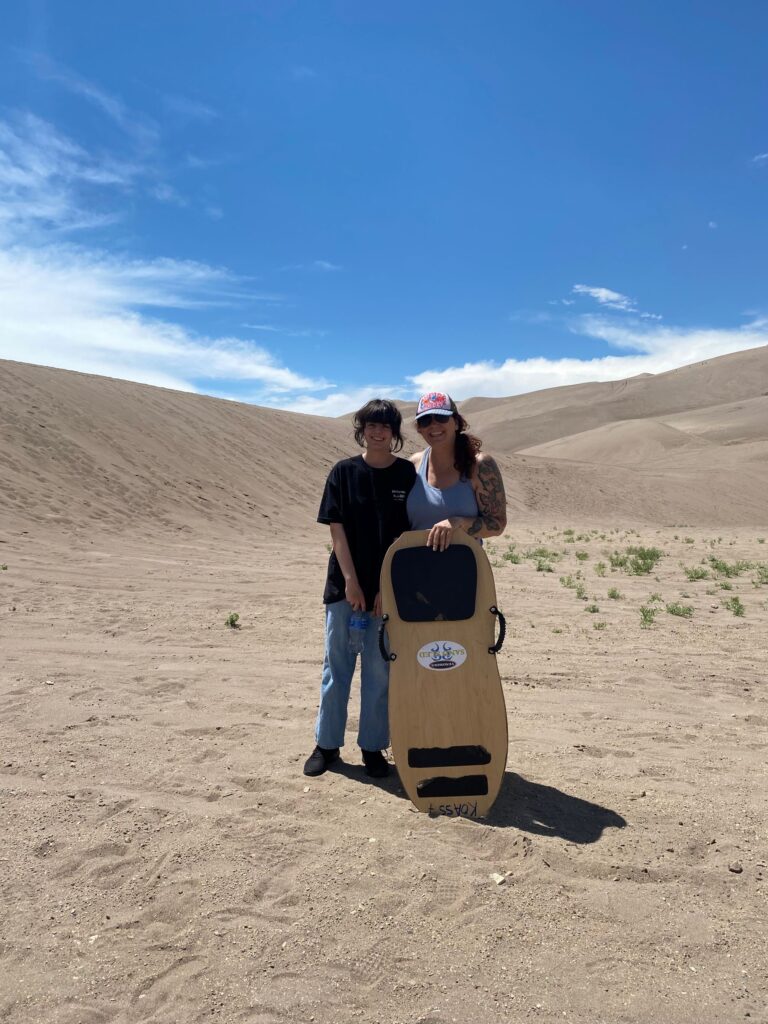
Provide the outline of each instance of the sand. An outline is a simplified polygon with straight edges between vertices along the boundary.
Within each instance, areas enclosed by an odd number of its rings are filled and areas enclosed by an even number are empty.
[[[11,1024],[127,1022],[446,1024],[453,1022],[764,1022],[766,1015],[768,648],[768,487],[759,448],[768,432],[719,408],[751,397],[703,395],[701,409],[669,402],[669,428],[703,439],[658,452],[668,434],[653,427],[638,442],[656,446],[652,469],[606,463],[579,438],[581,460],[499,451],[511,502],[507,535],[487,545],[510,633],[499,659],[510,728],[508,773],[491,816],[482,823],[416,814],[394,775],[380,783],[365,777],[354,742],[356,699],[341,765],[318,780],[303,777],[318,697],[327,530],[312,523],[327,466],[351,447],[344,422],[301,417],[61,371],[0,362],[0,472],[0,704],[3,722],[0,1019]],[[610,564],[632,546],[663,552],[649,576]],[[268,472],[278,448],[283,453],[278,480]],[[645,629],[640,608],[658,609]],[[666,609],[691,606],[690,619]],[[241,628],[224,625],[234,610]]]

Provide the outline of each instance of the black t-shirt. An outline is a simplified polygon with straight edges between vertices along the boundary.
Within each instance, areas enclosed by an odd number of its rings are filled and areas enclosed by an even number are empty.
[[[323,495],[317,521],[324,524],[339,523],[343,525],[360,586],[364,593],[367,610],[372,610],[375,597],[379,590],[379,579],[384,556],[391,543],[409,527],[406,509],[406,499],[415,479],[416,471],[411,462],[398,457],[389,468],[371,468],[362,455],[339,461],[330,472]],[[345,581],[335,553],[331,553],[323,601],[327,605],[345,599]]]

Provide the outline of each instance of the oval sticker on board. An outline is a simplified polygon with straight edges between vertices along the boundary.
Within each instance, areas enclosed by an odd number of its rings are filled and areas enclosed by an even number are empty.
[[[436,640],[422,646],[417,653],[417,660],[421,667],[430,670],[450,670],[460,666],[465,662],[467,655],[466,649],[461,645],[449,640]]]

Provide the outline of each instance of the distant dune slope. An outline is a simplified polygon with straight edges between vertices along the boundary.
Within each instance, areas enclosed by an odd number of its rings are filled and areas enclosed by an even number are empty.
[[[349,424],[84,374],[0,360],[0,510],[16,516],[19,522],[47,520],[74,526],[92,521],[110,529],[159,525],[180,527],[203,520],[244,528],[290,530],[316,514],[321,488],[330,464],[354,450]]]
[[[681,430],[654,420],[629,420],[609,424],[587,431],[525,449],[526,455],[549,457],[608,465],[624,466],[634,468],[667,457],[671,452],[688,451],[710,447],[710,442],[688,434]]]
[[[62,530],[148,533],[159,530],[205,530],[212,540],[232,529],[261,538],[312,534],[323,481],[332,462],[356,451],[348,416],[338,419],[312,417],[62,370],[0,360],[0,530],[36,529],[43,525]],[[555,389],[509,399],[475,399],[463,404],[486,449],[498,457],[507,487],[510,516],[518,519],[718,525],[768,524],[768,419],[765,414],[768,385],[768,348],[726,357],[657,377]],[[409,422],[407,454],[419,440]]]
[[[751,399],[691,410],[664,418],[664,422],[671,426],[704,439],[727,445],[764,440],[768,438],[768,394]]]
[[[768,345],[760,348],[708,360],[658,375],[646,375],[615,382],[593,383],[556,388],[503,399],[474,399],[462,404],[474,429],[495,452],[513,452],[620,421],[655,418],[667,422],[672,415],[729,403],[736,403],[768,395]]]

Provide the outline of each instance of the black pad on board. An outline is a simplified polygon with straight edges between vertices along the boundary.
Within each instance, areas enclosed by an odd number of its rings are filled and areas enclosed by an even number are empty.
[[[404,548],[394,553],[391,565],[391,577],[399,618],[405,622],[456,621],[470,619],[475,613],[477,582],[477,566],[474,553],[468,545],[450,545],[447,550],[437,552],[427,546]]]
[[[408,767],[425,768],[483,765],[489,764],[491,760],[491,755],[485,748],[479,745],[461,745],[461,746],[422,748],[411,747],[408,751]]]
[[[468,775],[458,778],[440,777],[424,780],[417,784],[417,795],[422,798],[437,797],[482,796],[488,794],[488,780],[486,775]]]

